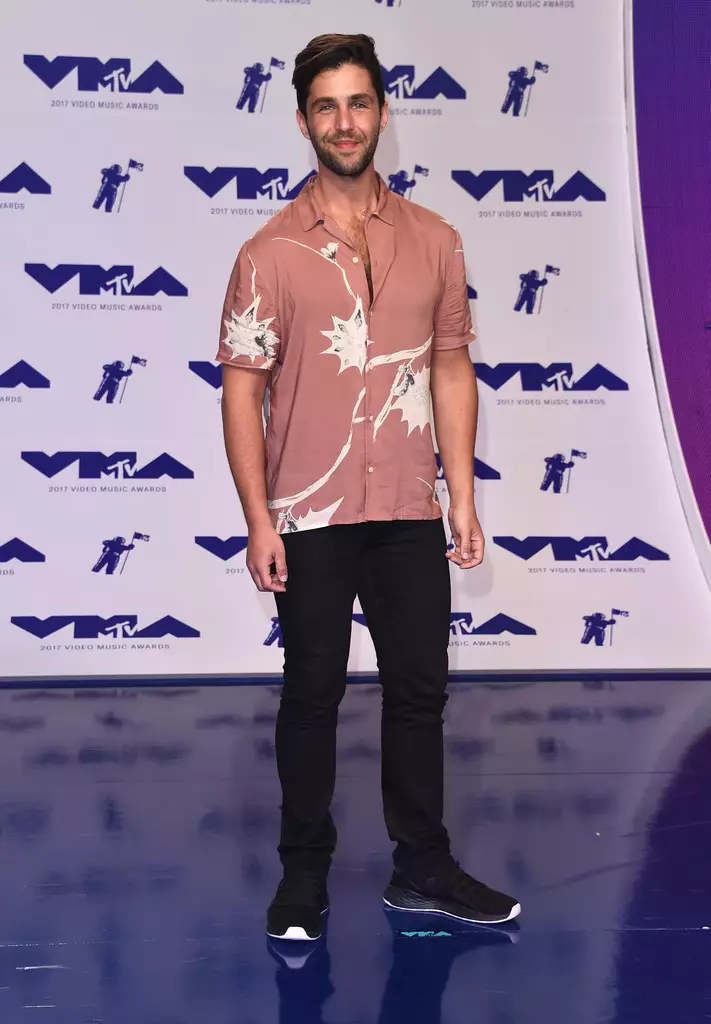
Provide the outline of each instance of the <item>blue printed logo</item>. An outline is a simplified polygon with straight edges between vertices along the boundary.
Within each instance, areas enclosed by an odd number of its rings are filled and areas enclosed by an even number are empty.
[[[506,116],[510,111],[513,117],[519,118],[523,109],[523,117],[528,116],[533,87],[537,83],[536,72],[548,74],[550,66],[537,60],[534,63],[534,72],[531,78],[527,67],[521,66],[509,72],[508,77],[508,86],[501,112]]]
[[[71,466],[77,465],[78,469],[77,478],[95,480],[110,477],[117,479],[155,480],[167,477],[174,479],[194,479],[194,472],[169,454],[163,453],[139,468],[137,452],[115,452],[109,455],[96,451],[67,451],[50,454],[39,451],[22,451],[21,459],[49,479],[53,478]]]
[[[572,203],[579,199],[583,199],[589,202],[606,202],[606,193],[581,171],[577,171],[565,182],[556,188],[554,183],[555,177],[553,170],[536,170],[530,173],[517,170],[487,170],[477,173],[467,170],[452,170],[451,178],[474,199],[480,201],[487,197],[500,183],[503,187],[503,200],[507,203],[521,203],[525,201],[561,203]]]
[[[169,615],[164,616],[156,621],[143,627],[139,627],[139,615],[117,615],[106,618],[96,615],[53,615],[44,619],[34,616],[11,616],[11,623],[35,637],[44,639],[72,625],[74,639],[96,639],[100,637],[110,637],[117,639],[162,638],[168,636],[179,638],[198,638],[201,634],[197,629]]]
[[[8,563],[14,560],[25,563],[46,562],[46,556],[40,551],[19,538],[16,537],[0,545],[0,563]]]
[[[493,536],[493,542],[526,562],[549,547],[554,562],[573,562],[579,560],[585,560],[597,562],[630,562],[640,559],[651,561],[669,561],[669,554],[636,537],[632,538],[616,549],[611,549],[606,536],[585,536],[579,540],[571,537],[559,536],[531,536],[520,539],[510,536]]]
[[[389,8],[397,6],[397,7],[401,6],[402,0],[375,0],[376,3],[381,4],[385,4],[385,6]]]
[[[101,554],[91,571],[98,574],[103,572],[107,575],[114,575],[120,566],[119,576],[125,571],[130,553],[135,550],[137,541],[142,542],[150,542],[150,535],[134,531],[131,541],[127,542],[123,536],[117,536],[103,541]]]
[[[211,171],[204,167],[196,166],[184,166],[184,175],[206,195],[211,198],[215,196],[234,180],[236,185],[236,198],[242,200],[266,199],[270,201],[285,201],[295,199],[314,172],[312,171],[289,189],[289,171],[285,168],[271,168],[263,172],[255,168],[247,167],[216,167]]]
[[[103,372],[101,381],[92,398],[96,401],[104,401],[108,404],[114,404],[118,395],[118,403],[122,404],[129,379],[133,374],[135,368],[145,368],[147,364],[146,359],[133,355],[127,368],[122,360],[117,360],[103,365]]]
[[[24,360],[20,360],[6,370],[0,373],[0,388],[12,389],[22,385],[30,389],[45,389],[50,387],[51,383],[49,379]]]
[[[217,390],[222,387],[222,364],[207,361],[193,360],[188,363],[189,369],[213,388]]]
[[[570,457],[566,458],[561,452],[545,458],[545,468],[543,480],[540,486],[541,491],[551,491],[555,494],[563,493],[563,485],[565,481],[565,493],[569,493],[572,473],[577,464],[575,460],[587,460],[587,453],[577,449],[571,449]]]
[[[140,173],[144,171],[144,164],[130,157],[127,164],[127,169],[124,175],[121,164],[113,164],[102,169],[100,186],[93,204],[94,210],[103,208],[105,213],[113,213],[116,201],[118,195],[118,204],[115,211],[117,213],[121,211],[127,184],[131,178],[131,170]]]
[[[181,282],[162,267],[158,268],[141,281],[135,282],[135,271],[133,265],[114,265],[107,269],[94,264],[59,264],[54,268],[42,263],[25,263],[25,272],[47,291],[54,294],[75,277],[79,279],[79,295],[96,296],[107,294],[118,296],[133,295],[138,297],[155,296],[161,293],[173,297],[184,297],[188,295],[188,290]]]
[[[52,190],[51,185],[26,163],[22,162],[0,180],[0,193],[17,194],[23,190],[31,194],[51,194]]]
[[[604,646],[606,636],[609,637],[609,646],[613,645],[614,627],[617,623],[617,618],[629,618],[629,611],[613,608],[609,617],[600,611],[582,617],[585,624],[581,644],[589,645],[591,643],[598,647]]]
[[[399,195],[407,198],[411,198],[413,188],[417,185],[417,176],[426,177],[429,175],[429,169],[415,163],[414,169],[411,176],[406,170],[400,170],[388,176],[389,189]]]
[[[498,391],[517,376],[522,392],[540,392],[547,388],[559,392],[591,392],[600,390],[613,391],[629,391],[629,385],[621,378],[600,364],[596,364],[580,377],[576,378],[572,363],[552,363],[547,366],[536,363],[500,363],[493,366],[485,363],[474,363],[475,369],[480,381],[494,390]]]
[[[285,70],[285,62],[272,57],[269,66],[269,70],[265,71],[263,64],[258,62],[244,69],[244,80],[242,90],[235,109],[242,110],[246,109],[249,114],[256,113],[259,106],[259,114],[263,111],[267,92],[274,70]]]
[[[248,542],[248,536],[231,536],[224,539],[214,536],[195,536],[195,543],[202,548],[223,561],[228,561],[246,549]]]
[[[94,57],[59,56],[51,60],[41,55],[24,55],[24,65],[52,90],[76,70],[77,91],[82,92],[96,92],[106,90],[116,93],[151,94],[157,90],[165,94],[184,94],[184,88],[181,82],[159,62],[155,61],[138,75],[133,72],[131,60],[126,58],[110,58],[104,62]]]
[[[534,269],[519,275],[519,292],[514,307],[514,312],[520,312],[525,309],[526,314],[530,315],[536,312],[539,316],[542,309],[544,288],[549,284],[549,275],[557,277],[560,275],[560,269],[547,263],[544,271],[541,275],[538,270]]]
[[[477,627],[470,612],[458,613],[453,612],[450,616],[450,632],[453,637],[478,636],[499,636],[505,633],[517,636],[524,636],[537,635],[537,630],[505,614],[499,613]]]
[[[439,66],[416,86],[416,70],[414,65],[395,65],[391,70],[381,65],[384,83],[385,91],[396,100],[433,100],[441,98],[452,100],[461,100],[466,99],[466,91],[445,69]]]

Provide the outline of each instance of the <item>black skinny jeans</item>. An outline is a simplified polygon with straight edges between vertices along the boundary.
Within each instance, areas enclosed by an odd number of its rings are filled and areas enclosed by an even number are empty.
[[[276,730],[276,752],[283,797],[279,853],[285,869],[300,865],[327,871],[335,847],[336,831],[330,812],[335,783],[337,710],[345,691],[354,599],[358,596],[374,642],[382,690],[382,790],[385,820],[390,838],[395,842],[394,861],[397,868],[412,876],[425,875],[449,854],[449,839],[443,824],[443,757],[442,714],[447,698],[450,580],[443,523],[439,520],[403,520],[332,526],[284,536],[288,573],[287,592],[275,595],[284,644],[284,682]]]

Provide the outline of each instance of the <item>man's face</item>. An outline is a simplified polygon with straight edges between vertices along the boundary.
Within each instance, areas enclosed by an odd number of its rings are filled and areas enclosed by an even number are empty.
[[[358,65],[346,64],[337,69],[321,73],[312,82],[307,103],[307,118],[297,111],[297,119],[303,135],[311,141],[320,162],[334,173],[343,176],[358,176],[371,164],[377,147],[380,132],[384,129],[388,119],[387,102],[381,111],[368,71]]]

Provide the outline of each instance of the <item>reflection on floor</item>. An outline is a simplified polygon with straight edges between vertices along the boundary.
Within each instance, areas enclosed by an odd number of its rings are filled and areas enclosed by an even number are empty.
[[[367,685],[351,686],[342,707],[336,808],[341,840],[330,884],[332,907],[326,940],[305,950],[268,943],[263,933],[264,910],[279,875],[274,843],[279,813],[272,736],[279,691],[274,687],[0,691],[0,873],[3,895],[0,917],[0,1021],[64,1024],[546,1024],[698,1024],[711,1017],[711,686],[708,682],[600,681],[454,686],[447,712],[448,820],[457,856],[473,873],[521,898],[520,926],[473,930],[439,919],[386,914],[379,897],[389,874],[389,844],[382,824],[379,796],[378,689]]]

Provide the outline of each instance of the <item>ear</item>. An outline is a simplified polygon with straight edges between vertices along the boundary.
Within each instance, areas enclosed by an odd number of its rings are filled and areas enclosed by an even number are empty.
[[[379,133],[382,133],[385,129],[388,123],[389,119],[389,108],[388,101],[386,100],[381,110],[380,117],[380,122]]]
[[[302,134],[305,139],[310,140],[310,136],[306,119],[300,110],[297,108],[296,114],[296,118],[298,126]]]

